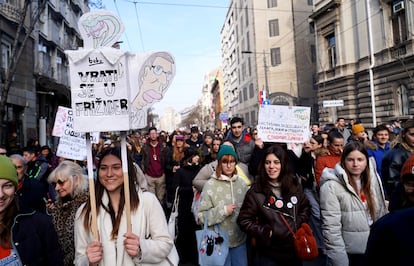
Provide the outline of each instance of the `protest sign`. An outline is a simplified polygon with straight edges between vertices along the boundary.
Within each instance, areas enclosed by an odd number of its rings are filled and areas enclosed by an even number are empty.
[[[86,138],[85,133],[75,131],[73,127],[73,114],[72,109],[60,106],[58,108],[52,133],[53,136],[59,137],[59,142],[57,150],[56,155],[60,157],[75,160],[86,160]],[[97,143],[99,139],[99,133],[94,132],[90,137],[92,143]]]
[[[258,120],[258,136],[265,142],[295,143],[302,143],[309,140],[310,107],[293,106],[264,105],[266,106],[260,106]]]

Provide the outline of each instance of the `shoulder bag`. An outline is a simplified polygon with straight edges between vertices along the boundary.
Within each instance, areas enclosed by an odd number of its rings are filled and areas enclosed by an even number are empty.
[[[179,195],[178,194],[179,187],[177,187],[175,192],[175,196],[173,204],[172,209],[168,222],[168,231],[173,239],[175,241],[177,237],[178,233],[177,223],[178,215]]]
[[[200,266],[221,266],[225,264],[229,251],[229,241],[228,232],[221,230],[219,224],[214,224],[214,230],[208,230],[208,212],[206,212],[204,224],[204,228],[196,231],[198,254],[199,262]]]
[[[304,260],[311,260],[315,259],[318,255],[318,249],[317,245],[316,240],[309,225],[306,223],[302,223],[301,227],[295,233],[289,224],[284,216],[280,213],[279,213],[283,221],[288,228],[292,235],[294,239],[294,245],[296,253],[299,259]]]

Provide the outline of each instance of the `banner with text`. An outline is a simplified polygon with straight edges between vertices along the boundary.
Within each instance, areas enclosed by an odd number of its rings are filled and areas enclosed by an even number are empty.
[[[303,143],[309,139],[310,107],[293,106],[265,105],[261,105],[259,110],[258,123],[257,130],[258,128],[258,136],[265,142],[297,143]]]
[[[72,109],[60,106],[58,108],[52,133],[53,136],[60,137],[56,155],[65,158],[75,160],[82,160],[86,159],[86,133],[76,132],[73,127],[73,114]],[[91,133],[91,143],[98,143],[99,139],[99,132],[94,132],[96,133]]]

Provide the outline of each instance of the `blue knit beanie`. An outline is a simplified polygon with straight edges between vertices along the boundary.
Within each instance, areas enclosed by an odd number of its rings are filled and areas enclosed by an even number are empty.
[[[231,155],[235,158],[236,162],[238,161],[238,157],[236,152],[235,151],[231,146],[227,145],[221,145],[217,156],[218,161],[220,161],[223,156],[226,155]]]

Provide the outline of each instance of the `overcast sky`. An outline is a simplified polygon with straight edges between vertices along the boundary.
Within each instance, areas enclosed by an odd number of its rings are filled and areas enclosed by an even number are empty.
[[[154,104],[155,112],[161,116],[165,107],[172,107],[178,112],[195,104],[200,97],[205,74],[221,65],[220,34],[223,25],[229,4],[229,0],[157,0],[137,1],[117,0],[113,1],[103,0],[106,9],[111,11],[120,17],[124,25],[125,29],[122,39],[121,49],[135,53],[139,53],[147,51],[157,51],[161,50],[169,52],[176,58],[176,73],[175,78],[161,102]]]

